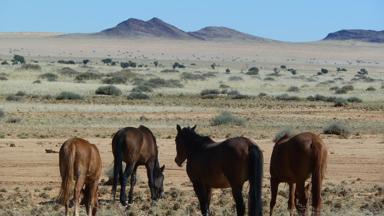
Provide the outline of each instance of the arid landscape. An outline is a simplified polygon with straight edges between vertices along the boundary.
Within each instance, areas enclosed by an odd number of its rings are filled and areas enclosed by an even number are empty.
[[[329,160],[323,190],[323,215],[382,215],[384,211],[384,136],[384,44],[353,41],[338,41],[330,40],[307,43],[289,43],[262,39],[232,40],[206,40],[151,38],[113,38],[85,35],[63,35],[59,33],[0,33],[0,215],[62,215],[65,208],[55,202],[61,182],[58,164],[58,152],[61,145],[66,139],[75,136],[87,139],[99,147],[103,163],[103,174],[99,192],[99,215],[200,215],[198,202],[184,168],[180,168],[174,162],[176,151],[175,146],[176,124],[187,126],[197,125],[197,131],[219,141],[229,137],[245,136],[254,140],[264,152],[264,215],[269,214],[269,162],[273,144],[272,140],[278,131],[289,128],[297,132],[311,131],[323,138],[329,149]],[[155,204],[151,204],[145,169],[140,168],[134,204],[125,209],[118,203],[111,203],[111,186],[103,184],[110,178],[113,161],[111,146],[111,137],[119,128],[142,125],[150,128],[157,138],[160,153],[159,158],[161,164],[165,164],[165,197]],[[235,209],[230,190],[215,190],[211,206],[212,215],[235,215]],[[274,215],[288,215],[287,206],[288,186],[281,183]],[[243,190],[247,198],[248,183]]]

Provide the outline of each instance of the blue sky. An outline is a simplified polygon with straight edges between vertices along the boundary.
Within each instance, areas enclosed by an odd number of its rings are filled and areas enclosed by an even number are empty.
[[[141,0],[134,1],[130,0],[113,1],[89,0],[67,0],[63,1],[53,0],[0,0],[0,32],[30,31],[49,32],[95,32],[113,26],[122,21],[132,17],[146,20],[153,17],[157,17],[186,31],[194,31],[206,26],[224,26],[255,35],[285,41],[309,41],[318,40],[325,37],[327,33],[343,29],[361,29],[384,30],[384,0],[266,0],[262,1],[258,0],[156,0],[149,1]]]

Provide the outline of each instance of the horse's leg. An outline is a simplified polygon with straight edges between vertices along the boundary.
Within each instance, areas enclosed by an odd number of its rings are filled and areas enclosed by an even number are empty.
[[[115,198],[117,189],[117,185],[119,181],[119,179],[120,177],[121,180],[123,175],[122,167],[121,166],[119,171],[119,166],[118,161],[114,160],[114,172],[113,176],[114,176],[112,188],[112,198],[113,202],[115,202]],[[118,176],[118,172],[119,174],[119,178],[115,178],[117,177],[115,176]]]
[[[75,184],[74,199],[74,215],[77,216],[79,215],[79,201],[82,189],[84,185],[85,179],[85,175],[81,175],[81,174],[77,177],[76,186]]]
[[[295,192],[296,184],[294,183],[289,183],[289,192],[288,209],[289,211],[291,216],[294,215],[295,198]]]
[[[208,216],[209,214],[209,206],[211,193],[211,189],[209,188],[204,187],[203,184],[197,183],[198,182],[193,182],[193,184],[194,190],[198,198],[200,206],[200,211],[201,209],[202,216]]]
[[[153,201],[157,200],[157,197],[155,189],[154,181],[154,177],[153,173],[154,171],[155,163],[154,161],[150,161],[144,166],[146,166],[148,181],[148,185],[150,189],[151,197],[151,198]]]
[[[65,204],[65,216],[68,216],[69,215],[68,212],[69,205],[69,201],[68,200]]]
[[[125,206],[127,205],[126,200],[126,187],[127,181],[129,177],[132,173],[133,169],[135,165],[136,164],[128,164],[127,162],[126,167],[124,173],[121,180],[121,188],[120,197],[120,201],[123,206]]]
[[[232,194],[236,203],[236,211],[238,216],[243,216],[245,212],[245,207],[243,199],[242,190],[242,185],[238,185],[236,186],[232,186]]]
[[[301,215],[306,215],[307,201],[308,197],[307,199],[305,188],[305,181],[299,181],[301,182],[297,182],[296,187],[296,194],[298,201],[298,203],[296,203],[296,208],[300,216]]]
[[[129,204],[133,203],[133,195],[134,187],[136,183],[136,174],[137,168],[138,166],[136,165],[133,170],[132,175],[131,173],[130,185],[130,189],[128,198],[128,202]]]
[[[276,200],[278,188],[279,183],[278,181],[271,178],[270,181],[271,193],[270,210],[270,216],[272,216],[273,212],[273,209],[276,203]]]
[[[86,185],[86,193],[84,194],[85,196],[86,204],[86,208],[87,214],[88,216],[92,216],[94,214],[93,212],[96,206],[95,205],[96,200],[94,199],[97,199],[97,190],[98,182],[96,181],[92,183]]]

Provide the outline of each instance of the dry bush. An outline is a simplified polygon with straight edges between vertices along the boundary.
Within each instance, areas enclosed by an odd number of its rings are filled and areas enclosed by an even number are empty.
[[[332,134],[341,136],[345,138],[349,137],[351,134],[351,130],[345,123],[341,122],[332,122],[326,126],[323,130],[323,133],[326,134]]]
[[[102,86],[97,89],[96,88],[95,94],[102,95],[107,95],[120,96],[122,93],[122,91],[118,88],[112,85],[107,85],[109,86]]]
[[[225,111],[216,116],[211,120],[211,124],[212,126],[225,125],[235,125],[240,126],[244,125],[246,120],[240,117],[238,117],[229,112]]]
[[[78,94],[73,92],[64,91],[60,93],[60,94],[56,96],[56,100],[80,100],[84,98]]]

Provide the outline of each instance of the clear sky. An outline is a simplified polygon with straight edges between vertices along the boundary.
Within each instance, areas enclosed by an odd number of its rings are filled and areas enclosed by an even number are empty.
[[[157,17],[186,31],[194,31],[206,26],[224,26],[255,35],[285,41],[310,41],[322,39],[328,33],[343,29],[361,29],[384,30],[384,0],[262,0],[156,0],[114,0],[0,0],[0,32],[14,32],[18,31],[39,32],[61,32],[72,33],[79,32],[84,33],[97,31],[114,26],[120,22],[132,17],[147,20],[153,17]]]

